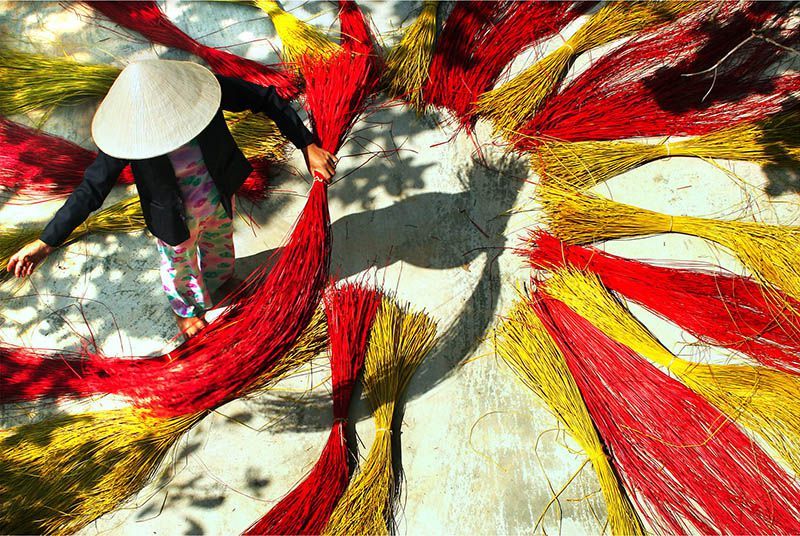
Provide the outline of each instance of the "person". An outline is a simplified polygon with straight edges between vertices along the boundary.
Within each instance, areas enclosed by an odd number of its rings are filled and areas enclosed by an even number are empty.
[[[131,166],[146,226],[156,238],[160,259],[161,283],[176,317],[179,330],[188,338],[207,325],[203,315],[212,305],[209,290],[233,281],[235,255],[232,237],[233,196],[253,169],[235,142],[224,120],[222,110],[237,112],[247,110],[268,115],[294,146],[301,150],[310,173],[329,180],[335,172],[336,158],[315,143],[312,135],[286,100],[282,99],[272,86],[266,87],[235,78],[217,75],[193,62],[169,60],[145,60],[132,63],[122,70],[94,115],[91,127],[92,137],[99,149],[96,159],[86,168],[82,180],[45,228],[38,239],[26,245],[10,258],[7,269],[18,277],[27,276],[102,204],[125,166]]]

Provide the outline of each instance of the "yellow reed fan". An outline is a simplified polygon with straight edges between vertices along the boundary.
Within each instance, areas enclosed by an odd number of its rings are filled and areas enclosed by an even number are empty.
[[[160,419],[128,407],[116,410],[52,417],[41,421],[0,431],[0,534],[71,534],[103,515],[120,506],[143,487],[156,472],[164,457],[179,438],[206,415],[206,411],[176,418]],[[324,312],[319,308],[290,351],[271,372],[258,378],[248,387],[244,396],[248,396],[268,389],[299,366],[308,362],[325,349],[327,336]]]
[[[224,115],[230,131],[239,147],[248,159],[265,159],[275,162],[283,161],[286,156],[285,148],[288,142],[273,121],[264,115],[250,112],[229,112],[225,111]]]
[[[393,523],[393,503],[396,498],[395,478],[392,467],[392,448],[391,435],[393,415],[397,401],[401,398],[412,376],[426,354],[435,345],[436,323],[424,313],[409,311],[407,306],[397,304],[392,298],[384,297],[373,324],[364,369],[363,386],[372,406],[376,429],[375,440],[365,460],[351,481],[332,514],[324,534],[346,535],[365,534],[373,535],[388,534]]]
[[[388,94],[392,98],[405,100],[420,113],[425,109],[422,99],[422,88],[428,77],[429,67],[433,54],[437,25],[437,16],[438,0],[424,0],[421,10],[415,21],[407,27],[399,41],[388,52],[382,84]]]
[[[116,410],[57,417],[3,431],[0,436],[0,532],[18,534],[70,534],[117,506],[143,487],[177,439],[204,415],[167,419],[157,419],[136,414],[130,407]]]
[[[546,284],[546,290],[549,295],[561,301],[612,339],[669,370],[691,389],[706,398],[733,421],[759,435],[789,464],[795,473],[800,473],[800,377],[760,366],[694,363],[678,358],[662,345],[602,284],[595,274],[566,269],[556,271]]]
[[[650,144],[626,141],[575,142],[575,143],[541,140],[531,158],[531,166],[543,180],[552,177],[574,189],[583,190],[651,161],[672,156],[679,156],[750,161],[763,165],[770,164],[793,164],[800,158],[800,111],[776,116],[762,121],[745,123],[709,134],[671,143]]]
[[[546,97],[552,92],[576,57],[589,50],[635,33],[648,27],[671,20],[697,6],[700,2],[692,0],[626,1],[617,0],[608,3],[592,16],[577,32],[558,48],[502,85],[480,96],[476,108],[478,115],[491,121],[496,132],[508,134],[517,129],[536,112]]]
[[[577,442],[588,458],[586,463],[590,463],[596,472],[607,507],[608,523],[613,535],[645,535],[645,530],[625,491],[618,480],[608,458],[577,386],[562,355],[526,299],[514,304],[507,318],[496,330],[496,350],[523,383],[545,402],[554,416],[558,419]]]
[[[252,4],[266,13],[270,18],[282,43],[282,58],[284,62],[297,64],[302,56],[307,54],[325,57],[332,55],[339,50],[339,46],[331,41],[321,32],[316,28],[282,9],[276,0],[252,0]]]
[[[102,98],[107,92],[119,73],[119,69],[110,65],[84,64],[66,57],[53,57],[39,54],[18,52],[5,48],[0,42],[0,115],[11,115],[27,113],[39,109],[51,110],[57,106],[79,104]]]
[[[84,223],[73,231],[63,244],[70,244],[90,233],[113,233],[138,231],[145,228],[145,222],[141,210],[139,197],[135,196],[116,203],[91,215]],[[43,229],[42,227],[25,227],[21,228],[0,228],[0,273],[6,274],[5,269],[11,256],[25,245],[39,237]]]
[[[776,287],[796,299],[800,299],[800,267],[796,261],[800,256],[800,227],[773,225],[751,222],[725,221],[685,216],[671,216],[612,201],[595,195],[571,192],[559,185],[547,183],[540,185],[539,196],[551,232],[569,244],[586,244],[597,241],[672,232],[699,237],[719,244],[730,250],[747,269],[764,285]]]

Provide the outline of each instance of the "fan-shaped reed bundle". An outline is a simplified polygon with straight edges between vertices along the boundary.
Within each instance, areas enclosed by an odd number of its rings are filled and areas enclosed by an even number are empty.
[[[766,368],[746,365],[712,364],[695,363],[678,358],[667,349],[606,289],[595,275],[570,269],[557,270],[546,283],[548,295],[564,303],[611,338],[664,367],[681,379],[688,387],[710,401],[732,420],[762,437],[792,468],[793,472],[800,473],[800,414],[797,410],[800,405],[800,376],[789,374]]]
[[[703,238],[723,246],[731,251],[759,282],[776,287],[795,299],[800,299],[800,272],[796,260],[800,254],[800,228],[751,222],[725,221],[685,216],[671,216],[612,201],[595,195],[569,192],[559,186],[548,185],[539,188],[539,193],[550,229],[558,237],[570,244],[587,244],[596,241],[671,232]]]
[[[429,67],[433,53],[436,34],[436,17],[438,5],[438,0],[423,0],[422,8],[414,22],[406,28],[398,42],[389,50],[386,61],[386,67],[382,81],[382,86],[391,98],[406,100],[416,111],[421,112],[424,108],[422,97],[422,88],[427,80]]]
[[[276,0],[252,0],[252,4],[266,13],[270,18],[281,41],[282,47],[282,58],[284,62],[297,65],[302,56],[308,54],[323,57],[330,56],[339,50],[339,46],[331,41],[317,28],[299,19],[281,8]]]
[[[605,5],[595,14],[572,36],[561,46],[501,86],[480,96],[478,100],[477,113],[492,122],[496,132],[507,133],[516,130],[538,110],[544,100],[553,90],[564,75],[575,58],[582,53],[620,38],[632,35],[650,26],[664,23],[695,8],[699,2],[690,0],[664,0],[659,2],[640,1],[632,2],[614,1]]]
[[[90,233],[108,233],[131,232],[145,229],[145,224],[138,195],[116,203],[89,216],[83,224],[72,232],[63,244],[70,244]],[[44,227],[4,228],[0,229],[0,280],[8,276],[6,269],[10,257],[25,245],[39,237]]]
[[[577,386],[560,352],[531,307],[530,298],[526,297],[514,304],[506,319],[497,329],[496,349],[501,357],[517,375],[519,379],[541,399],[583,450],[597,475],[606,505],[609,525],[613,535],[645,535],[645,530],[615,472]]]
[[[384,297],[374,321],[365,363],[363,382],[365,392],[372,406],[376,429],[376,436],[368,454],[337,504],[323,533],[340,535],[361,534],[388,534],[393,526],[394,504],[399,494],[392,465],[392,430],[398,429],[393,421],[395,409],[416,369],[435,342],[436,323],[423,312],[410,312],[408,306],[399,304],[390,297]]]
[[[639,142],[621,141],[577,142],[573,143],[543,140],[537,144],[531,159],[532,168],[544,179],[551,176],[555,177],[562,183],[579,190],[591,188],[597,184],[651,161],[662,158],[679,156],[750,161],[763,165],[770,164],[793,164],[800,158],[800,113],[794,111],[761,121],[744,123],[712,133],[672,143],[647,144]]]
[[[119,73],[119,69],[110,65],[80,63],[67,57],[53,57],[40,54],[19,52],[7,48],[0,42],[0,115],[7,115],[23,114],[42,109],[49,111],[58,106],[79,104],[92,101],[105,95]]]

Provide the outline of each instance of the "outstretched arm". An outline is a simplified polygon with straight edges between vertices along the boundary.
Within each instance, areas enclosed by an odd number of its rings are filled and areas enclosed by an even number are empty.
[[[46,256],[65,241],[76,227],[85,221],[91,212],[101,207],[119,175],[128,162],[105,154],[101,151],[91,165],[86,168],[83,179],[47,225],[38,239],[26,245],[9,259],[7,270],[18,277],[29,275]]]
[[[274,87],[255,84],[238,78],[216,75],[221,87],[222,98],[220,106],[224,110],[237,112],[248,110],[258,113],[263,113],[273,120],[281,131],[293,145],[302,151],[309,171],[313,175],[317,172],[326,179],[330,179],[335,172],[336,157],[316,144],[313,135],[303,123],[296,111],[292,108],[288,101],[279,96]]]

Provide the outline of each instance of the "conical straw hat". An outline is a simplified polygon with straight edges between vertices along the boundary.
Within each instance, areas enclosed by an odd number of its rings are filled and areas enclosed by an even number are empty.
[[[95,113],[91,128],[92,136],[97,146],[104,152],[113,157],[134,160],[150,158],[168,153],[191,140],[207,126],[219,108],[221,97],[220,85],[213,73],[201,65],[187,61],[161,60],[144,60],[129,64],[119,75]]]

